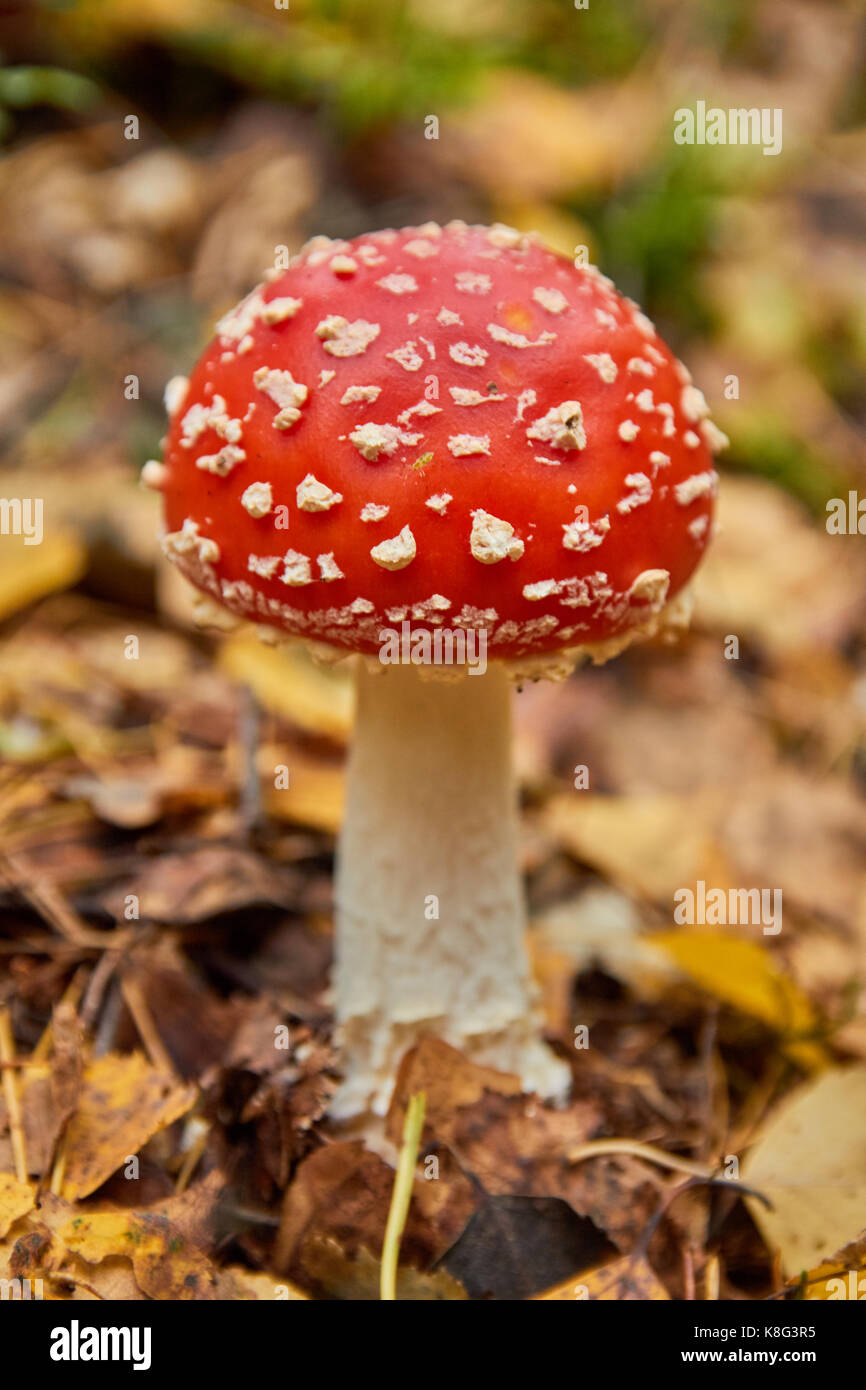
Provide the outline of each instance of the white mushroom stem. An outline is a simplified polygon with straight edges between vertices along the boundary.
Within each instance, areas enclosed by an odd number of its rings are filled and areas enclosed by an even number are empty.
[[[483,674],[469,674],[452,683],[423,678],[415,667],[404,665],[359,671],[356,725],[349,763],[346,815],[340,842],[336,885],[337,901],[336,1005],[345,1078],[331,1111],[337,1119],[386,1109],[401,1056],[425,1032],[442,1038],[476,1061],[519,1075],[526,1089],[548,1097],[566,1092],[570,1071],[543,1043],[533,1006],[524,938],[526,916],[517,861],[517,805],[511,758],[510,681],[496,662]]]

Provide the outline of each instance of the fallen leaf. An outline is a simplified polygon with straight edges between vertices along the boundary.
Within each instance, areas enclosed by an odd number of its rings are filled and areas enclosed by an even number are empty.
[[[399,1068],[385,1126],[386,1135],[396,1146],[400,1144],[407,1105],[412,1095],[420,1091],[426,1096],[426,1113],[424,1133],[440,1140],[446,1139],[449,1131],[449,1121],[455,1112],[480,1100],[487,1089],[505,1095],[521,1095],[522,1087],[517,1077],[473,1063],[455,1048],[433,1036],[426,1036],[406,1053]]]
[[[645,1259],[626,1256],[595,1269],[574,1275],[548,1290],[535,1296],[539,1301],[665,1301],[670,1299],[667,1291]]]
[[[866,1065],[830,1071],[799,1088],[772,1113],[742,1165],[742,1180],[768,1197],[774,1208],[769,1211],[757,1199],[747,1199],[751,1214],[771,1250],[779,1251],[785,1273],[793,1278],[847,1246],[863,1229],[866,1206]]]
[[[128,1055],[109,1054],[90,1063],[85,1070],[79,1105],[66,1131],[66,1162],[62,1196],[71,1200],[90,1194],[151,1138],[191,1108],[197,1096],[196,1088],[152,1067],[140,1053]]]
[[[35,1200],[35,1187],[28,1183],[21,1182],[10,1173],[0,1173],[0,1238],[5,1237],[15,1223],[33,1208]]]
[[[305,1248],[305,1269],[328,1297],[352,1301],[380,1301],[380,1264],[378,1258],[365,1249],[360,1250],[350,1259],[332,1238],[322,1237],[310,1242]],[[466,1299],[466,1292],[456,1280],[444,1270],[419,1271],[402,1263],[397,1272],[396,1301],[457,1301]]]
[[[578,1216],[566,1202],[557,1198],[513,1196],[489,1196],[477,1207],[459,1238],[437,1264],[459,1281],[471,1298],[513,1300],[530,1298],[572,1272],[589,1267],[613,1249],[604,1234],[589,1219]]]
[[[277,1301],[309,1301],[309,1295],[282,1277],[263,1271],[254,1272],[242,1266],[228,1266],[221,1271],[221,1281],[225,1287],[232,1287],[234,1291],[232,1296],[238,1300]]]
[[[62,1000],[53,1011],[51,1029],[53,1052],[50,1081],[53,1118],[50,1140],[46,1140],[48,1148],[47,1169],[52,1166],[69,1122],[78,1105],[82,1078],[82,1042],[81,1029],[76,1009],[70,1001]]]
[[[354,705],[353,685],[347,673],[315,664],[302,648],[287,646],[269,647],[249,633],[238,633],[221,642],[217,661],[222,670],[251,689],[262,706],[304,731],[345,742],[352,727]]]
[[[688,976],[714,997],[769,1026],[783,1038],[787,1054],[808,1070],[813,1070],[827,1064],[824,1049],[817,1044],[799,1039],[815,1031],[817,1025],[811,1003],[791,979],[781,971],[764,945],[730,934],[715,933],[699,929],[652,933],[647,938],[648,943],[665,951]]]
[[[286,1194],[275,1257],[276,1268],[291,1271],[294,1264],[304,1267],[298,1256],[309,1240],[328,1235],[336,1237],[340,1245],[347,1230],[353,1232],[354,1246],[346,1252],[351,1258],[362,1245],[371,1250],[381,1249],[394,1173],[379,1156],[366,1150],[362,1142],[353,1140],[334,1143],[311,1155],[298,1165],[294,1179]]]
[[[73,586],[83,574],[86,564],[86,553],[82,544],[70,534],[56,532],[45,535],[40,545],[10,545],[8,540],[0,553],[0,621],[46,595]]]
[[[21,1083],[20,1100],[28,1170],[33,1175],[42,1175],[47,1169],[57,1129],[57,1119],[52,1095],[49,1065],[27,1066]],[[14,1167],[5,1100],[0,1092],[0,1167]]]
[[[343,768],[313,759],[294,750],[289,757],[285,749],[261,747],[257,759],[257,764],[265,780],[265,806],[268,813],[278,819],[314,828],[335,835],[342,824],[345,793]],[[274,783],[274,768],[282,764],[288,768],[288,786],[277,788]]]
[[[832,1256],[791,1282],[806,1300],[826,1301],[854,1300],[863,1301],[866,1297],[866,1229],[859,1236]]]
[[[240,847],[231,845],[205,845],[191,848],[188,852],[166,852],[144,866],[138,875],[123,886],[123,892],[138,895],[141,919],[174,924],[194,924],[218,914],[259,906],[292,907],[296,901],[297,880],[290,869],[274,866],[261,856]]]
[[[816,526],[798,503],[770,483],[728,475],[720,491],[718,511],[720,532],[696,577],[696,622],[723,633],[734,633],[755,642],[775,658],[843,644],[860,622],[866,601],[866,568],[857,539],[830,535]]]
[[[671,900],[678,886],[694,882],[708,853],[712,824],[709,813],[716,799],[711,795],[696,798],[665,796],[601,796],[581,792],[553,797],[542,814],[542,822],[556,841],[617,884],[655,900]]]
[[[144,1294],[154,1299],[193,1300],[214,1298],[219,1276],[216,1267],[164,1216],[144,1211],[134,1212],[89,1212],[72,1218],[59,1233],[69,1250],[88,1264],[99,1264],[108,1257],[130,1258],[136,1281]]]

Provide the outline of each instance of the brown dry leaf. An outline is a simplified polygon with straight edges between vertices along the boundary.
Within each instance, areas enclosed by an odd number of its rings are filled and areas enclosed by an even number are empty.
[[[535,1301],[581,1301],[590,1300],[613,1301],[668,1301],[670,1296],[646,1260],[625,1257],[595,1269],[573,1276],[543,1293],[535,1296]]]
[[[276,867],[260,856],[235,845],[204,845],[185,852],[167,852],[143,866],[139,875],[124,885],[123,892],[138,895],[141,919],[174,924],[197,923],[217,914],[260,905],[288,908],[295,904],[296,882],[290,870]],[[118,911],[122,905],[118,897]]]
[[[112,1257],[106,1258],[97,1265],[90,1264],[68,1251],[61,1266],[51,1273],[45,1297],[50,1301],[145,1301],[147,1297],[137,1283],[132,1266],[128,1258]]]
[[[739,886],[770,886],[782,889],[785,905],[792,904],[800,911],[836,917],[846,924],[856,922],[858,908],[866,893],[866,804],[855,788],[838,776],[825,776],[819,780],[804,769],[777,766],[772,777],[745,780],[727,806],[718,826],[718,844],[729,863],[732,882]]]
[[[40,1279],[43,1283],[43,1296],[46,1289],[48,1299],[54,1297],[54,1277],[68,1256],[62,1240],[40,1221],[35,1212],[14,1227],[7,1242],[0,1242],[0,1269],[5,1277],[31,1281],[31,1286]]]
[[[621,1154],[572,1165],[564,1157],[572,1148],[597,1135],[605,1119],[601,1105],[590,1099],[573,1100],[564,1110],[553,1109],[522,1093],[517,1078],[474,1064],[439,1039],[425,1038],[403,1058],[386,1122],[386,1134],[397,1144],[408,1098],[416,1089],[427,1092],[427,1107],[423,1143],[439,1154],[443,1165],[451,1151],[464,1170],[471,1172],[488,1194],[562,1197],[579,1215],[588,1217],[622,1249],[630,1248],[656,1208],[664,1182],[648,1165]],[[438,1183],[418,1183],[414,1209],[453,1234],[459,1217],[465,1222],[478,1197],[465,1178],[454,1177],[444,1211],[434,1206],[433,1188],[438,1193],[445,1177]]]
[[[353,1258],[349,1258],[334,1239],[322,1236],[311,1241],[305,1247],[305,1270],[329,1297],[353,1301],[377,1301],[380,1297],[380,1261],[366,1249],[360,1249]],[[467,1296],[461,1285],[444,1270],[424,1272],[402,1265],[397,1270],[396,1295],[397,1301],[464,1301]]]
[[[743,1180],[773,1202],[772,1212],[755,1199],[747,1199],[752,1216],[771,1250],[780,1252],[784,1273],[793,1278],[843,1249],[861,1232],[866,1208],[866,1066],[832,1070],[800,1087],[773,1112],[742,1166]]]
[[[694,798],[666,796],[601,796],[580,792],[553,797],[542,815],[542,822],[554,839],[577,857],[592,866],[616,883],[651,899],[671,901],[676,888],[696,880],[710,852],[715,797],[710,793]]]
[[[82,1037],[80,1024],[75,1006],[69,1000],[63,1000],[53,1009],[51,1030],[53,1046],[53,1058],[51,1070],[52,1094],[58,1115],[65,1120],[75,1108],[79,1097],[82,1073]]]
[[[41,543],[35,546],[6,544],[0,551],[0,621],[5,618],[50,593],[70,587],[76,583],[83,573],[86,565],[86,552],[80,541],[70,534],[56,532],[45,535]]]
[[[275,818],[306,826],[335,835],[342,824],[345,793],[345,782],[343,768],[315,760],[294,750],[288,753],[285,747],[263,746],[257,755],[257,765],[264,779],[264,799],[266,811]],[[281,765],[288,768],[288,787],[278,789],[274,784],[275,768]]]
[[[335,1142],[304,1160],[298,1167],[293,1181],[287,1190],[274,1261],[278,1269],[305,1268],[305,1260],[299,1261],[299,1255],[309,1242],[326,1234],[341,1242],[351,1233],[354,1247],[346,1251],[351,1258],[362,1246],[374,1251],[381,1248],[394,1173],[379,1156],[366,1150],[361,1140]]]
[[[362,1259],[362,1251],[377,1261],[382,1246],[394,1182],[394,1170],[379,1155],[368,1150],[360,1140],[336,1141],[306,1157],[298,1166],[286,1194],[273,1264],[291,1277],[306,1283],[317,1260],[323,1260],[322,1271],[340,1286],[364,1277],[356,1262]],[[418,1179],[401,1245],[400,1264],[406,1270],[427,1269],[443,1244],[436,1219],[427,1215],[420,1200],[426,1187],[438,1185]],[[333,1242],[334,1249],[323,1249],[323,1242]]]
[[[238,1300],[277,1301],[308,1301],[310,1296],[298,1287],[290,1283],[284,1278],[264,1271],[254,1272],[242,1266],[229,1266],[221,1271],[220,1282],[223,1289],[232,1289],[230,1296],[223,1292],[222,1297],[229,1296]]]
[[[205,1177],[182,1192],[173,1194],[163,1200],[146,1205],[146,1214],[150,1217],[168,1220],[175,1234],[207,1255],[213,1254],[218,1239],[220,1219],[220,1199],[226,1187],[225,1173],[218,1169],[213,1169]],[[140,1205],[136,1211],[140,1216],[144,1208]]]
[[[526,1300],[563,1279],[566,1272],[587,1268],[615,1253],[608,1239],[592,1220],[578,1215],[567,1201],[555,1196],[487,1195],[474,1209],[464,1230],[438,1263],[464,1286],[471,1299]]]
[[[556,795],[541,814],[541,823],[554,840],[617,885],[674,909],[674,891],[704,878],[709,887],[771,887],[781,889],[786,905],[852,920],[866,887],[866,808],[855,790],[839,777],[826,777],[820,782],[806,770],[777,766],[770,772],[742,777],[735,797],[719,785],[688,796],[652,795],[601,796],[582,791]]]
[[[866,566],[857,537],[830,536],[811,522],[799,504],[772,485],[761,481],[727,476],[719,494],[720,532],[696,578],[696,622],[717,631],[753,640],[772,656],[783,657],[824,647],[839,648],[862,621],[866,597]]]
[[[33,1208],[35,1201],[35,1187],[28,1183],[21,1182],[10,1173],[0,1173],[0,1237],[5,1237],[16,1222]]]
[[[800,1065],[812,1071],[827,1064],[827,1056],[822,1046],[798,1040],[816,1030],[816,1020],[810,1002],[791,979],[780,971],[770,954],[762,944],[727,933],[716,933],[702,929],[652,933],[647,939],[649,944],[663,950],[703,989],[734,1008],[767,1024],[787,1040],[785,1050]]]
[[[53,1011],[51,1029],[54,1055],[51,1064],[50,1086],[54,1121],[51,1133],[48,1166],[52,1163],[69,1122],[77,1107],[80,1095],[83,1069],[81,1028],[75,1006],[70,1001],[62,1000]]]
[[[424,1038],[405,1055],[400,1066],[385,1124],[386,1135],[398,1148],[401,1140],[406,1109],[413,1093],[424,1092],[426,1100],[424,1133],[442,1141],[447,1135],[450,1122],[455,1112],[480,1100],[487,1090],[508,1096],[521,1095],[522,1087],[517,1077],[473,1063],[457,1050],[441,1040],[431,1036]]]
[[[44,1173],[50,1160],[52,1147],[57,1130],[56,1118],[50,1080],[50,1065],[45,1064],[37,1066],[28,1065],[20,1084],[20,1100],[28,1169],[31,1174],[40,1175]],[[8,1126],[8,1119],[4,1097],[0,1092],[0,1167],[10,1169],[14,1166]]]
[[[155,1134],[166,1127],[192,1107],[198,1094],[195,1087],[179,1083],[176,1078],[152,1067],[142,1054],[109,1054],[90,1063],[85,1070],[78,1108],[68,1127],[66,1137],[66,1162],[63,1196],[71,1200],[89,1195]]]
[[[308,733],[323,735],[342,743],[346,741],[352,726],[354,705],[353,683],[346,671],[316,665],[303,649],[290,646],[274,647],[266,646],[254,635],[243,632],[228,638],[219,645],[218,663],[221,669],[237,680],[250,687],[263,707]]]

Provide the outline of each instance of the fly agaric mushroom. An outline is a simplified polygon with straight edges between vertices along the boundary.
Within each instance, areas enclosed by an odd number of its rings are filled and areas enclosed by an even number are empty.
[[[540,1039],[524,945],[525,913],[517,864],[517,810],[510,756],[510,680],[566,675],[580,656],[603,662],[637,638],[688,622],[685,585],[707,547],[717,479],[710,454],[726,441],[708,419],[705,399],[645,316],[593,267],[575,265],[512,229],[453,223],[374,233],[349,242],[316,238],[224,318],[189,379],[169,383],[165,464],[148,464],[146,480],[165,494],[165,553],[218,610],[339,654],[361,653],[345,818],[338,851],[335,984],[345,1078],[333,1112],[342,1117],[384,1109],[401,1054],[424,1032],[434,1032],[478,1061],[519,1074],[527,1090],[558,1097],[567,1087],[568,1069]],[[459,636],[486,642],[487,669],[426,667],[438,632],[460,656]],[[376,661],[396,630],[411,637],[395,666]]]

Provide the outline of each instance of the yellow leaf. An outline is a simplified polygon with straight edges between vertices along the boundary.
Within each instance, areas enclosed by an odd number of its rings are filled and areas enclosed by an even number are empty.
[[[544,824],[554,838],[576,856],[605,874],[610,880],[649,898],[670,901],[678,886],[695,880],[709,852],[710,801],[671,796],[599,796],[582,793],[554,796],[543,815]]]
[[[86,553],[83,544],[68,533],[47,534],[39,545],[25,545],[23,539],[15,543],[5,540],[0,552],[0,620],[53,592],[70,587],[80,578],[85,569]]]
[[[345,1254],[333,1238],[319,1235],[306,1244],[304,1257],[305,1277],[312,1278],[329,1298],[347,1301],[373,1301],[379,1298],[380,1267],[377,1259],[362,1246],[351,1258]],[[419,1271],[405,1264],[397,1271],[397,1301],[466,1301],[466,1292],[445,1270]]]
[[[798,1088],[770,1117],[742,1166],[743,1181],[765,1194],[774,1206],[771,1212],[755,1199],[747,1199],[752,1216],[771,1249],[780,1251],[784,1272],[792,1278],[835,1256],[860,1235],[866,1222],[866,1065],[830,1071]]]
[[[215,1297],[220,1274],[202,1252],[189,1242],[165,1216],[146,1212],[91,1212],[74,1218],[61,1228],[60,1235],[69,1250],[90,1264],[99,1264],[106,1259],[119,1256],[131,1261],[136,1280],[141,1290],[151,1298],[189,1300]]]
[[[35,1200],[35,1188],[31,1184],[19,1181],[11,1173],[0,1173],[0,1238],[5,1237],[15,1222],[32,1210]]]
[[[234,1297],[241,1301],[247,1300],[268,1301],[309,1301],[309,1295],[282,1277],[272,1273],[252,1271],[242,1266],[229,1266],[223,1272],[226,1283],[230,1280],[235,1291]]]
[[[224,640],[219,649],[218,663],[228,674],[250,687],[262,705],[303,730],[345,742],[351,728],[354,703],[353,685],[348,673],[316,665],[301,647],[268,647],[247,631]]]
[[[819,1045],[798,1040],[814,1030],[816,1023],[811,1004],[794,983],[780,971],[770,954],[761,944],[732,935],[701,930],[684,930],[649,934],[647,941],[665,951],[687,975],[713,996],[774,1029],[786,1040],[786,1054],[810,1071],[826,1064],[826,1055]]]
[[[196,1098],[196,1087],[179,1082],[176,1077],[156,1069],[140,1054],[125,1056],[110,1054],[91,1063],[85,1070],[78,1107],[70,1121],[66,1137],[66,1164],[62,1195],[70,1201],[85,1196],[98,1187],[155,1134],[190,1109]]]
[[[261,749],[258,762],[266,781],[265,805],[269,814],[277,818],[334,834],[338,831],[342,822],[345,794],[343,768],[301,756],[295,749],[289,756],[284,749]],[[288,769],[288,787],[278,789],[273,782],[273,768],[282,761]]]
[[[669,1295],[646,1260],[625,1257],[598,1268],[575,1275],[535,1297],[534,1301],[668,1301]]]
[[[792,1286],[800,1290],[804,1299],[812,1301],[861,1301],[866,1299],[866,1230],[860,1237],[830,1259],[792,1281]]]

